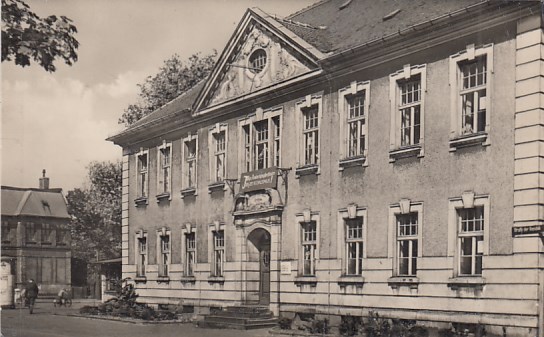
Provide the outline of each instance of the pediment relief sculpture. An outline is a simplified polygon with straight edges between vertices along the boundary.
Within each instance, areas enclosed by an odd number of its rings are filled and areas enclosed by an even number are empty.
[[[311,69],[290,52],[287,45],[279,41],[279,39],[271,33],[264,29],[254,26],[240,46],[235,56],[229,60],[219,79],[218,83],[213,90],[209,105],[214,105],[236,97],[244,95],[268,86],[288,79],[304,73]]]

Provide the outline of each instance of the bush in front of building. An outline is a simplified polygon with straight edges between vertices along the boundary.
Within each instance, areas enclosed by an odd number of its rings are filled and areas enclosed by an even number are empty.
[[[313,334],[328,334],[330,330],[329,320],[326,318],[324,319],[316,319],[312,320],[310,325],[308,331]]]
[[[281,330],[287,330],[291,329],[293,320],[287,317],[280,317],[278,321],[278,324]]]
[[[347,315],[341,317],[341,322],[339,327],[339,331],[341,335],[346,336],[354,336],[358,334],[362,331],[363,327],[363,322],[362,317],[356,316]]]
[[[415,320],[394,319],[390,320],[381,316],[376,312],[371,311],[368,318],[364,329],[368,337],[429,337],[429,331],[425,326],[417,325]]]

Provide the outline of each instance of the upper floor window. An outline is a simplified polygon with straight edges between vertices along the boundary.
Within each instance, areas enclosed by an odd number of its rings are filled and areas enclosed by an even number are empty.
[[[170,194],[171,190],[171,166],[172,148],[171,143],[164,142],[163,145],[158,148],[158,180],[157,178],[158,186],[158,195]]]
[[[451,120],[451,126],[450,147],[454,150],[459,147],[478,144],[487,145],[489,144],[487,137],[489,131],[490,119],[490,83],[492,78],[493,68],[493,45],[487,45],[476,49],[474,45],[469,45],[466,50],[458,53],[450,57],[450,66],[451,108],[452,113]]]
[[[322,111],[322,96],[312,96],[308,95],[304,100],[297,102],[296,106],[299,116],[301,134],[300,139],[298,167],[296,171],[297,176],[311,173],[318,173],[319,169],[320,153],[320,122]]]
[[[227,165],[227,124],[218,124],[210,130],[210,177],[212,183],[217,182],[221,182],[226,179]]]
[[[12,228],[9,222],[6,221],[2,221],[1,226],[1,239],[2,243],[7,243],[7,244],[11,243],[11,236]]]
[[[68,244],[69,234],[70,233],[68,228],[67,227],[63,225],[59,225],[56,229],[56,245],[59,246],[63,246]]]
[[[198,150],[197,135],[190,135],[183,139],[182,150],[182,172],[183,176],[182,187],[183,190],[191,189],[195,189],[197,185],[197,176]]]
[[[368,129],[369,94],[370,86],[369,82],[354,82],[348,86],[339,90],[339,96],[338,107],[341,118],[340,128],[341,134],[340,163],[341,169],[352,164],[365,164],[365,158],[367,154],[368,146],[368,141],[367,139]]]
[[[144,198],[148,196],[148,183],[149,175],[148,177],[149,159],[148,150],[142,151],[137,154],[137,198]]]
[[[38,224],[37,224],[30,222],[25,224],[25,237],[26,243],[37,243],[38,241]]]
[[[267,61],[267,55],[264,49],[257,49],[250,55],[249,60],[249,68],[251,72],[255,73],[259,73],[265,68]]]
[[[53,228],[51,224],[47,224],[45,223],[41,225],[41,240],[42,244],[52,244],[52,240]]]
[[[391,123],[390,140],[391,138],[390,151],[390,160],[394,161],[398,158],[423,155],[424,123],[424,99],[426,88],[426,65],[413,66],[407,65],[402,70],[390,75]]]
[[[258,109],[256,115],[241,121],[243,140],[243,151],[242,166],[245,172],[267,168],[280,165],[281,120],[281,108],[277,109],[269,110],[263,112]]]

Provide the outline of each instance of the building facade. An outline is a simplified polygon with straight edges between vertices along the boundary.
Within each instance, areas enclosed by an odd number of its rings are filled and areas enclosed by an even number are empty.
[[[67,205],[61,190],[49,188],[49,178],[45,177],[44,169],[44,177],[40,178],[40,188],[22,188],[6,186],[1,187],[1,206],[2,210],[1,237],[2,261],[10,261],[15,288],[21,289],[29,279],[33,279],[40,287],[40,295],[56,295],[61,288],[71,288],[71,237],[68,225],[71,219],[67,210]]]
[[[142,300],[154,304],[182,302],[203,314],[212,308],[251,303],[269,306],[275,314],[311,313],[337,319],[345,315],[366,316],[373,310],[387,317],[418,320],[434,326],[454,322],[485,324],[490,332],[543,336],[543,287],[541,230],[544,199],[541,188],[543,95],[543,40],[541,2],[443,1],[386,2],[329,0],[321,2],[283,19],[252,8],[246,12],[207,80],[109,140],[123,147],[123,277],[132,277]]]

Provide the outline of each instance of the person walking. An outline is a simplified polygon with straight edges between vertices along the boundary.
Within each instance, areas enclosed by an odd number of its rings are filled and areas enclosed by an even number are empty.
[[[37,298],[39,291],[39,289],[37,285],[34,281],[33,279],[29,279],[26,285],[25,290],[25,296],[27,300],[27,302],[29,306],[29,310],[30,314],[32,314],[36,298]]]

